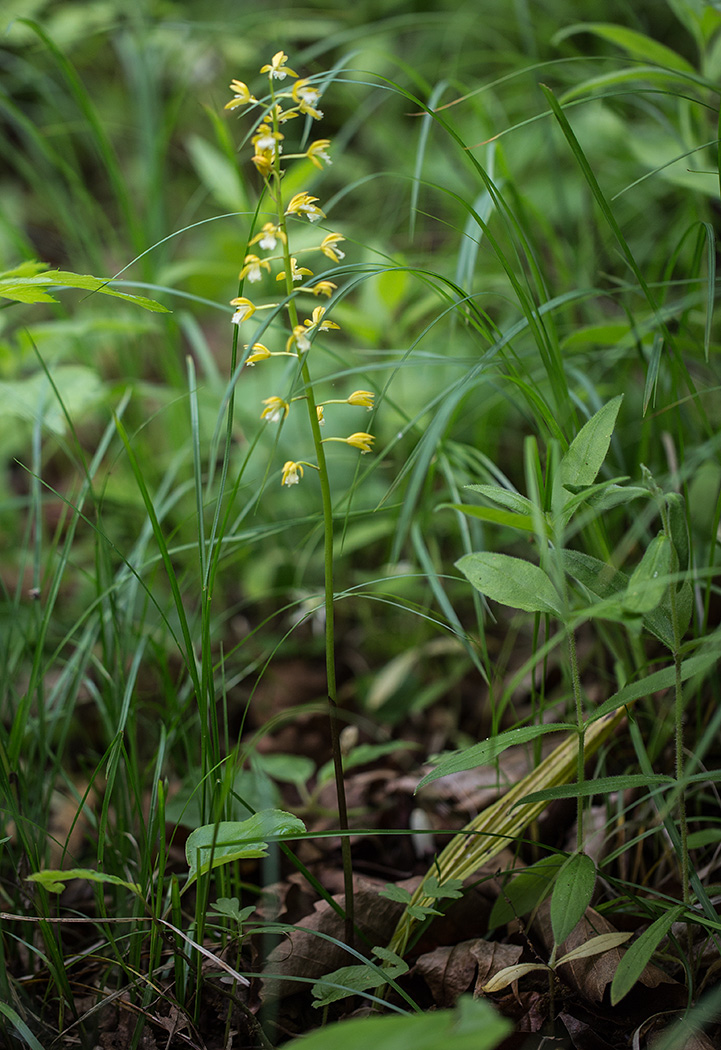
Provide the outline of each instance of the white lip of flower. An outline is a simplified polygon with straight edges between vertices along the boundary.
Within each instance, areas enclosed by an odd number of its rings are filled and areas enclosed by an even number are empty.
[[[282,148],[275,138],[272,134],[258,136],[254,144],[259,152],[265,150],[269,151],[275,154],[276,151],[282,154]]]
[[[286,461],[282,471],[282,475],[281,484],[285,486],[290,486],[298,483],[304,472],[302,464],[292,461]]]
[[[276,236],[270,233],[265,233],[258,243],[260,248],[264,250],[274,250],[278,242]]]
[[[256,309],[255,305],[249,300],[243,297],[238,297],[230,301],[230,305],[238,307],[231,319],[231,323],[235,324],[239,324],[244,320],[252,316]]]

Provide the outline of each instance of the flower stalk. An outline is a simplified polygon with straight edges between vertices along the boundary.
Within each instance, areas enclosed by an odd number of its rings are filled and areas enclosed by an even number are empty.
[[[330,442],[344,443],[364,454],[371,452],[375,436],[362,430],[346,436],[322,436],[325,406],[342,404],[373,409],[374,393],[358,389],[346,397],[318,401],[309,363],[313,341],[318,334],[340,328],[326,316],[326,307],[316,306],[310,318],[300,320],[296,297],[300,291],[331,298],[337,286],[322,278],[304,286],[304,278],[313,278],[313,270],[298,264],[298,255],[316,251],[336,264],[345,256],[338,246],[344,239],[339,232],[326,232],[314,249],[305,247],[292,254],[288,226],[289,219],[318,223],[326,217],[317,197],[304,190],[296,193],[288,201],[284,200],[281,157],[309,159],[318,170],[331,163],[329,139],[317,139],[302,153],[284,153],[285,135],[280,129],[288,121],[303,114],[319,121],[323,115],[318,105],[321,95],[315,85],[288,67],[286,54],[280,50],[260,71],[268,74],[269,102],[251,140],[255,152],[251,160],[264,181],[266,191],[273,204],[273,216],[249,242],[239,278],[255,284],[269,274],[272,261],[277,260],[281,268],[274,279],[285,287],[285,306],[290,332],[283,351],[273,351],[259,343],[252,344],[245,364],[252,366],[281,355],[296,358],[302,392],[285,398],[274,394],[264,399],[261,417],[267,424],[284,423],[294,402],[305,401],[315,460],[286,460],[281,473],[282,486],[292,487],[300,483],[308,466],[318,472],[324,536],[325,661],[330,729],[345,886],[346,942],[352,946],[354,939],[354,903],[351,855],[336,681],[334,603],[334,529],[332,496],[324,446]],[[233,110],[249,104],[260,104],[242,81],[232,81],[233,98],[224,108]],[[230,303],[235,309],[232,322],[240,325],[262,307],[241,295]],[[254,251],[278,253],[267,259]],[[283,83],[289,77],[294,82],[289,92]]]

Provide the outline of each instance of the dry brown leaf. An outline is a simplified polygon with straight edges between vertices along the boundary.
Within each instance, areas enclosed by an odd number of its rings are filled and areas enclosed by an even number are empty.
[[[326,901],[316,903],[314,912],[299,922],[289,936],[270,953],[263,983],[263,998],[281,998],[309,988],[307,983],[293,980],[296,976],[314,980],[336,969],[359,962],[343,947],[344,921]],[[385,886],[384,882],[354,877],[356,923],[367,941],[356,945],[358,949],[369,954],[373,946],[385,946],[404,907],[402,903],[379,896],[379,890]],[[344,895],[336,895],[333,899],[343,908],[345,900]],[[341,943],[335,944],[326,937],[334,938]]]
[[[520,957],[522,950],[520,946],[498,944],[476,938],[451,946],[440,947],[419,957],[415,965],[415,972],[421,974],[428,985],[438,1006],[453,1007],[457,999],[473,985],[474,995],[478,996],[482,984],[499,970],[516,962]]]

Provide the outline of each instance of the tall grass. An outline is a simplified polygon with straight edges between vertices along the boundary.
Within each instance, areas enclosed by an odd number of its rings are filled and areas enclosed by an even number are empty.
[[[718,685],[711,672],[718,641],[717,539],[721,512],[715,250],[718,203],[718,11],[683,0],[659,5],[539,5],[537,12],[490,2],[481,26],[469,4],[400,5],[391,16],[369,0],[347,9],[324,4],[266,14],[197,8],[193,18],[113,8],[88,30],[77,8],[36,4],[6,35],[0,249],[8,270],[25,258],[101,276],[165,303],[173,314],[148,314],[122,301],[61,290],[58,305],[11,304],[1,315],[0,445],[5,465],[1,501],[0,781],[3,803],[0,1029],[9,1045],[47,1043],[71,1032],[89,1042],[104,1004],[134,1012],[128,1038],[136,1047],[153,1010],[201,1021],[208,946],[235,971],[226,1023],[240,1015],[260,1046],[268,1042],[241,998],[249,906],[257,900],[256,878],[274,882],[281,856],[323,891],[286,842],[249,878],[241,860],[205,866],[191,882],[180,848],[189,831],[280,807],[282,784],[313,781],[318,756],[288,755],[286,777],[264,757],[258,741],[322,703],[309,671],[301,708],[272,712],[268,682],[285,660],[323,663],[317,608],[324,577],[323,533],[312,485],[281,489],[277,474],[303,437],[292,417],[277,437],[257,419],[268,377],[244,367],[228,310],[260,203],[261,184],[241,161],[251,146],[221,114],[231,77],[250,78],[282,46],[302,74],[322,74],[333,167],[288,173],[284,193],[321,191],[329,226],[347,238],[347,259],[323,274],[341,286],[332,307],[345,341],[318,343],[313,379],[343,395],[358,387],[379,392],[374,456],[351,461],[347,451],[326,445],[336,572],[334,594],[341,717],[379,746],[419,725],[438,700],[462,714],[442,741],[451,750],[529,723],[593,718],[604,700],[672,668],[672,693],[637,694],[618,748],[600,753],[593,776],[669,776],[673,789],[608,807],[597,891],[605,911],[657,918],[675,901],[689,927],[689,944],[675,943],[692,1002],[700,980],[690,946],[696,922],[712,932],[719,921],[710,886],[695,873],[710,865],[721,834],[714,812]],[[572,660],[553,618],[508,618],[463,579],[453,564],[478,551],[503,551],[553,567],[557,545],[547,529],[558,465],[584,424],[619,394],[625,395],[598,481],[652,479],[658,499],[586,507],[564,526],[564,545],[630,578],[664,522],[664,499],[672,493],[689,549],[668,572],[670,601],[684,582],[691,594],[689,625],[667,646],[628,613],[574,622]],[[96,872],[63,898],[26,877],[47,868]],[[526,530],[464,486],[494,486],[509,506],[531,501]],[[592,585],[575,580],[568,601],[589,600]],[[264,320],[247,340],[263,342],[270,329]],[[467,715],[469,692],[486,699]]]

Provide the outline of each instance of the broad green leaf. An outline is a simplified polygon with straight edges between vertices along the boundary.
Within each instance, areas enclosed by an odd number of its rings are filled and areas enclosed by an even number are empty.
[[[306,785],[315,772],[316,766],[312,759],[307,756],[277,753],[254,753],[251,760],[254,769],[259,769],[274,780]]]
[[[551,899],[550,914],[555,943],[561,945],[575,928],[585,913],[591,901],[596,881],[596,867],[591,858],[582,853],[577,853],[568,858],[556,877]]]
[[[567,573],[581,584],[594,595],[604,600],[623,595],[628,586],[628,576],[610,565],[582,552],[566,549],[562,553],[564,567]],[[643,626],[672,651],[674,647],[674,636],[669,616],[663,605],[643,615]],[[630,613],[624,614],[624,606],[619,603],[618,607],[611,605],[606,609],[597,609],[598,615],[611,619],[625,619]]]
[[[105,874],[92,869],[76,868],[78,869],[47,869],[33,874],[27,877],[27,881],[38,883],[50,892],[55,892],[59,893],[63,891],[67,882],[74,879],[79,879],[99,883],[104,883],[122,886],[136,894],[140,894],[140,886],[113,875]]]
[[[611,984],[611,1005],[616,1006],[634,986],[658,946],[668,933],[673,923],[678,920],[685,910],[682,904],[668,910],[652,923],[627,950],[620,961]]]
[[[511,1032],[511,1023],[497,1013],[489,1003],[463,995],[454,1009],[397,1016],[371,1016],[334,1023],[294,1040],[292,1046],[298,1050],[405,1050],[476,1050],[494,1050]]]
[[[620,931],[600,935],[593,938],[567,953],[556,962],[556,967],[566,963],[600,954],[612,950],[631,938],[632,932]]]
[[[455,563],[473,586],[487,597],[507,606],[529,612],[549,613],[563,619],[563,610],[561,600],[550,579],[541,568],[525,560],[494,552],[479,552],[466,555]]]
[[[113,296],[135,304],[154,312],[169,312],[167,308],[154,300],[145,297],[119,291],[111,286],[110,280],[87,275],[76,274],[68,271],[52,270],[30,273],[28,267],[38,267],[37,263],[31,263],[0,274],[0,297],[27,303],[55,302],[59,301],[46,290],[50,288],[74,288]]]
[[[562,484],[581,485],[590,485],[594,482],[607,454],[623,395],[618,395],[601,408],[581,429],[572,442],[562,459],[560,469]]]
[[[669,585],[668,577],[671,567],[671,545],[666,535],[661,533],[652,540],[631,577],[622,603],[628,611],[637,614],[649,612],[658,606]]]
[[[504,886],[501,894],[497,897],[489,918],[489,928],[496,928],[528,913],[547,897],[551,890],[555,879],[567,859],[561,854],[544,858],[522,870],[518,875],[514,875]]]
[[[213,868],[236,859],[266,856],[269,842],[287,838],[304,833],[306,829],[302,821],[293,815],[281,810],[272,809],[262,811],[243,821],[224,821],[199,827],[188,836],[185,849],[190,881],[207,872],[211,866],[211,856]]]
[[[632,788],[645,787],[649,788],[675,784],[675,779],[669,776],[653,774],[629,774],[601,778],[585,781],[581,784],[566,784],[533,792],[519,799],[514,805],[519,805],[561,798],[587,797],[597,794],[606,794],[613,791],[620,791]]]
[[[521,727],[507,731],[470,747],[453,753],[444,758],[435,769],[422,778],[417,787],[416,792],[426,784],[446,776],[485,765],[491,762],[508,747],[528,742],[548,733],[560,731],[573,731],[576,727],[571,723],[547,723],[538,725]]]

